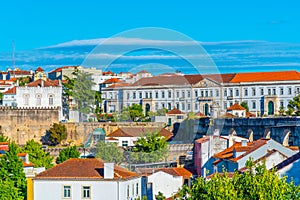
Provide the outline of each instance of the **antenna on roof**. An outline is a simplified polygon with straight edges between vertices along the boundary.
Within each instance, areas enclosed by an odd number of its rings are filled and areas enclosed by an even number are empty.
[[[14,71],[15,63],[15,57],[14,52],[15,54],[15,48],[14,39],[12,42],[12,68]]]

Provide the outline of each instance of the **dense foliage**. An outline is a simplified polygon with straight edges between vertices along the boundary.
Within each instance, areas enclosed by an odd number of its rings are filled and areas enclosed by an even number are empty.
[[[150,133],[145,137],[140,137],[136,142],[136,146],[132,149],[131,158],[133,162],[141,163],[150,162],[157,162],[165,159],[167,155],[168,150],[167,143],[165,137],[159,135],[159,132],[151,133]]]
[[[49,141],[51,145],[55,145],[60,144],[62,140],[66,139],[66,128],[64,124],[54,123],[53,123],[49,130]]]
[[[109,162],[113,162],[117,164],[121,163],[123,158],[123,154],[122,150],[118,147],[117,143],[112,143],[110,142],[106,143],[103,141],[99,141],[97,145],[97,149],[96,156],[98,158],[100,158],[104,160]]]
[[[77,146],[71,146],[66,148],[61,151],[60,151],[59,155],[56,160],[56,163],[59,164],[69,159],[70,158],[79,158],[80,154],[76,147]]]
[[[287,183],[285,178],[281,178],[274,171],[268,171],[264,165],[259,165],[255,167],[252,161],[248,161],[247,164],[248,169],[244,174],[240,174],[236,171],[231,179],[226,172],[222,175],[217,174],[207,181],[203,177],[199,178],[193,183],[191,188],[184,186],[177,194],[175,199],[199,200],[200,199],[217,199],[240,200],[245,200],[243,199],[252,200],[273,200],[300,199],[300,188],[292,183]]]
[[[9,146],[9,151],[4,154],[4,155],[0,157],[0,178],[1,176],[0,183],[0,199],[15,199],[19,200],[26,199],[26,180],[25,175],[23,171],[23,166],[22,161],[18,156],[19,150],[18,146],[14,143],[10,143]]]
[[[300,95],[299,95],[295,97],[289,102],[288,107],[288,109],[286,113],[289,115],[293,115],[300,116]]]
[[[142,105],[136,104],[132,104],[131,106],[125,107],[123,108],[121,113],[119,117],[119,121],[140,121],[144,119],[143,108],[142,110]]]
[[[248,113],[249,109],[247,102],[243,102],[242,101],[241,106],[246,109],[246,110]]]
[[[47,169],[51,168],[53,165],[53,157],[51,157],[49,153],[44,151],[41,145],[33,140],[28,140],[30,141],[27,141],[25,146],[22,148],[22,152],[24,152],[28,153],[30,162],[32,162],[33,163],[35,167],[44,167]]]

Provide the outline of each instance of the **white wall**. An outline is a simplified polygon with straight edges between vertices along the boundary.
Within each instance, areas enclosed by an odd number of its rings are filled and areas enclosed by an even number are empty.
[[[72,197],[68,199],[76,200],[82,200],[82,186],[91,186],[91,197],[90,199],[94,200],[98,199],[109,200],[127,200],[127,186],[129,185],[130,190],[129,197],[133,199],[140,197],[141,199],[141,178],[134,179],[122,182],[112,181],[70,181],[66,181],[56,180],[58,181],[50,180],[34,180],[34,200],[52,200],[67,199],[69,198],[63,198],[63,185],[71,186],[71,196]],[[133,195],[132,191],[132,187],[136,187],[136,184],[138,184],[139,188],[138,194],[136,194],[136,188]]]
[[[173,176],[164,172],[160,171],[148,176],[148,183],[152,183],[153,191],[153,199],[155,199],[155,195],[159,194],[157,193],[159,192],[163,193],[163,194],[166,198],[170,197],[175,194],[182,185],[183,184],[183,180],[182,177],[178,176]]]

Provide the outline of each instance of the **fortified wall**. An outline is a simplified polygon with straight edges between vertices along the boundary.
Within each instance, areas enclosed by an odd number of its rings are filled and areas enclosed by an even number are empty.
[[[58,123],[60,111],[60,108],[20,108],[4,107],[0,107],[0,123],[2,130],[2,132],[12,140],[19,144],[25,144],[27,140],[33,139],[36,141],[40,141],[41,137],[45,135],[46,132],[50,127],[52,123]]]

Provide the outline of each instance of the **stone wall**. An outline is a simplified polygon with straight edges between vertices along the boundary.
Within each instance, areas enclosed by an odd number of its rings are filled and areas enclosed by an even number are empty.
[[[27,140],[33,139],[36,141],[40,141],[41,137],[45,135],[46,132],[50,127],[52,123],[57,123],[59,119],[60,108],[54,108],[48,109],[42,108],[36,109],[38,108],[18,108],[4,107],[0,107],[0,123],[3,133],[11,139],[19,144],[25,144]]]

